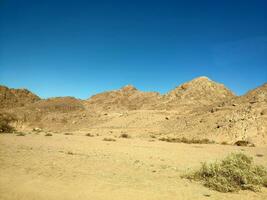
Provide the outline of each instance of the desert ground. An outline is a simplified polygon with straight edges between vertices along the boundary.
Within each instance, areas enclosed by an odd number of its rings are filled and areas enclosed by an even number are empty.
[[[32,200],[53,199],[58,200],[87,199],[103,200],[110,199],[142,199],[146,200],[179,199],[183,200],[190,199],[243,199],[267,199],[267,188],[262,188],[261,192],[243,191],[228,193],[217,192],[205,187],[200,183],[181,178],[180,176],[190,169],[198,168],[202,162],[221,159],[231,152],[242,152],[253,157],[256,163],[267,166],[267,146],[251,147],[241,147],[229,145],[209,144],[194,144],[170,143],[154,139],[126,138],[120,138],[112,137],[117,141],[103,141],[103,136],[88,137],[81,133],[75,133],[71,135],[66,135],[62,133],[55,133],[47,137],[43,131],[38,133],[28,133],[24,136],[18,136],[14,134],[0,134],[0,199],[7,200]]]

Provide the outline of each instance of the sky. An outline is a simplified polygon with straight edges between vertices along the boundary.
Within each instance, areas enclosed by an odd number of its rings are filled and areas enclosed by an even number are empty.
[[[131,84],[143,91],[157,91],[164,94],[182,83],[200,76],[206,76],[213,80],[224,84],[239,96],[267,82],[267,0],[222,0],[218,1],[210,0],[172,0],[77,0],[0,0],[0,85],[4,85],[14,88],[26,88],[43,98],[58,96],[73,96],[85,99],[97,93],[120,88],[125,85]]]

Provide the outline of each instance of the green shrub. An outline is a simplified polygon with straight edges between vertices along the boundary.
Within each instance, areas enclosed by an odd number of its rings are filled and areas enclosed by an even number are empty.
[[[192,180],[201,181],[205,186],[220,192],[232,192],[240,190],[246,190],[259,191],[261,186],[265,186],[267,183],[267,171],[263,166],[255,165],[253,161],[252,157],[249,157],[244,154],[240,153],[235,153],[237,154],[232,153],[220,162],[210,163],[203,163],[200,169],[196,171],[182,176],[182,177],[187,178]]]

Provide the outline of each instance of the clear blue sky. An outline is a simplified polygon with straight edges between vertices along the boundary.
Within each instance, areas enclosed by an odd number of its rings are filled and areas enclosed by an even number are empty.
[[[61,96],[74,96],[80,98],[87,98],[96,93],[121,87],[127,84],[132,84],[141,90],[165,93],[181,83],[202,75],[207,76],[216,81],[223,83],[239,95],[267,82],[267,0],[186,0],[182,1],[154,0],[112,0],[108,1],[92,0],[0,0],[0,83],[9,87],[22,88],[27,88],[42,97]]]

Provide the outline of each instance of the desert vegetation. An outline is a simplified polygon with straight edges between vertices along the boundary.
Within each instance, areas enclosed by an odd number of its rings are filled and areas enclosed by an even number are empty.
[[[64,135],[73,135],[73,133],[72,133],[66,132],[68,133],[64,133]]]
[[[86,133],[88,134],[84,134],[86,135],[84,136],[93,137],[95,136],[90,133]]]
[[[122,133],[120,136],[120,138],[131,138],[129,137],[131,136],[126,133]]]
[[[255,147],[255,144],[252,143],[248,141],[244,140],[239,140],[235,142],[234,145],[238,146],[242,146]]]
[[[215,143],[215,142],[205,138],[206,139],[193,139],[195,138],[191,139],[186,138],[184,137],[180,138],[164,137],[166,138],[161,138],[158,140],[163,141],[175,143],[179,143],[194,144],[211,144]]]
[[[26,133],[22,132],[17,132],[16,135],[19,136],[26,136]]]
[[[261,186],[267,186],[267,173],[266,169],[262,166],[253,164],[253,158],[241,153],[232,153],[226,157],[226,158],[219,162],[209,163],[203,163],[200,169],[182,176],[183,177],[188,179],[202,182],[205,186],[220,192],[233,192],[241,190],[246,190],[259,191]]]
[[[103,141],[108,141],[115,142],[117,140],[113,138],[104,138]]]

